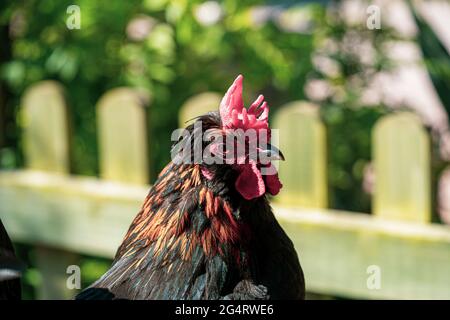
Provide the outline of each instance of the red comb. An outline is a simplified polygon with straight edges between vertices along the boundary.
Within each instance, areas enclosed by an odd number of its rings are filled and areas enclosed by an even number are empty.
[[[259,94],[258,98],[251,105],[248,110],[244,108],[242,97],[243,83],[243,76],[239,75],[230,87],[220,103],[220,114],[223,127],[230,129],[257,129],[255,130],[264,129],[269,129],[268,124],[268,118],[269,108],[267,104],[264,100],[264,96]]]

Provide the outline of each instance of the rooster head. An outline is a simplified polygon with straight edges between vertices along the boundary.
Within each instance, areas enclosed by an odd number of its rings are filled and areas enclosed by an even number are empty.
[[[219,111],[222,129],[226,137],[238,137],[244,135],[243,139],[231,140],[238,151],[235,154],[232,164],[233,168],[238,171],[238,175],[235,184],[236,189],[245,199],[250,200],[262,196],[267,192],[273,195],[278,194],[282,186],[275,168],[270,161],[275,160],[284,160],[284,157],[280,151],[270,144],[271,133],[268,122],[269,108],[262,94],[256,99],[247,110],[244,106],[242,95],[243,89],[243,76],[239,74],[224,96],[220,104]],[[245,150],[240,155],[239,150]]]
[[[243,86],[243,76],[239,75],[227,91],[222,100],[219,107],[219,112],[211,112],[197,118],[195,122],[184,130],[182,128],[183,137],[173,137],[179,141],[172,150],[172,159],[176,161],[200,164],[202,175],[209,181],[222,181],[227,177],[231,176],[236,190],[244,199],[251,200],[262,196],[267,193],[274,195],[278,194],[282,186],[275,167],[272,163],[273,160],[284,160],[282,153],[276,148],[270,144],[271,134],[268,121],[269,108],[262,94],[253,102],[248,109],[244,107],[242,96]]]

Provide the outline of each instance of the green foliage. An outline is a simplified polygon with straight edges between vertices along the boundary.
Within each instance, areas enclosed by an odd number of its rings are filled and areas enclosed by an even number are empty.
[[[323,119],[327,126],[328,142],[329,140],[328,175],[329,185],[332,190],[330,193],[330,202],[333,208],[361,212],[370,212],[371,208],[370,195],[363,189],[364,177],[364,173],[371,160],[372,156],[371,133],[376,122],[382,115],[386,113],[385,109],[381,107],[350,109],[339,105],[331,104],[333,105],[325,105],[322,109]]]
[[[349,25],[337,10],[333,13],[321,11],[316,16],[318,26],[313,35],[314,47],[312,54],[313,65],[307,76],[309,81],[317,81],[326,86],[318,91],[329,91],[325,93],[321,92],[318,97],[313,94],[307,96],[311,99],[321,103],[321,114],[327,128],[328,142],[328,167],[329,203],[332,208],[369,213],[371,209],[371,197],[363,187],[366,173],[371,161],[371,139],[372,129],[377,120],[383,115],[388,112],[386,108],[378,102],[369,103],[364,101],[363,94],[377,73],[388,69],[392,66],[384,51],[386,42],[397,37],[394,31],[386,26],[381,30],[368,30],[365,25],[357,24]]]
[[[169,159],[170,140],[168,135],[177,125],[177,112],[180,105],[191,95],[207,90],[223,92],[238,72],[246,75],[246,91],[249,98],[259,92],[269,94],[272,106],[303,97],[302,89],[306,73],[310,68],[309,53],[313,50],[312,36],[303,34],[280,33],[278,27],[271,23],[258,27],[250,24],[250,4],[227,0],[223,4],[227,14],[216,25],[205,27],[199,24],[194,15],[200,1],[140,1],[110,2],[107,6],[98,1],[79,0],[76,4],[81,7],[81,30],[69,30],[65,24],[68,15],[65,10],[72,2],[47,0],[22,3],[11,3],[3,20],[13,26],[12,53],[13,58],[2,66],[1,75],[14,93],[11,105],[17,110],[20,93],[31,84],[42,79],[57,79],[66,86],[69,101],[73,111],[74,134],[73,147],[75,173],[92,175],[97,173],[98,169],[94,106],[101,94],[112,87],[123,86],[142,87],[151,92],[153,99],[151,110],[152,143],[153,171],[158,172]],[[130,21],[140,19],[149,25],[148,35],[143,39],[135,39],[130,33]],[[316,12],[318,7],[311,6]]]
[[[416,22],[418,26],[418,34],[417,39],[424,56],[425,64],[437,93],[447,112],[450,116],[450,96],[448,93],[450,86],[450,55],[439,39],[429,25],[422,19],[416,13],[413,6],[411,8]]]

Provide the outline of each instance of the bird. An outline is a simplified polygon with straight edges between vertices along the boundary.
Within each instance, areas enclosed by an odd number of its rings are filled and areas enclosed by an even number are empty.
[[[162,171],[148,193],[140,210],[134,219],[116,253],[110,269],[96,281],[77,295],[74,299],[87,300],[93,299],[180,300],[256,300],[279,299],[305,299],[305,280],[297,253],[292,242],[277,221],[270,206],[269,196],[278,194],[282,186],[272,161],[284,160],[283,153],[270,143],[271,132],[268,124],[269,108],[261,94],[247,110],[243,103],[243,75],[238,75],[220,102],[218,111],[209,112],[196,118],[176,139],[171,151],[172,159]],[[196,158],[199,149],[202,156],[199,162]],[[260,143],[266,134],[266,143]]]
[[[1,220],[0,221],[0,300],[21,300],[21,286],[20,277],[24,268],[23,264],[15,255],[12,243]]]

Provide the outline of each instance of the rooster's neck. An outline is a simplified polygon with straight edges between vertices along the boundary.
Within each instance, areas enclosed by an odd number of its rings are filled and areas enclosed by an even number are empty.
[[[209,180],[202,176],[200,165],[178,165],[171,162],[161,173],[146,198],[141,210],[133,222],[117,254],[116,259],[123,256],[134,255],[142,256],[141,261],[151,255],[159,265],[169,265],[173,259],[191,260],[196,250],[201,249],[207,258],[219,255],[239,263],[242,246],[247,238],[248,229],[242,221],[239,210],[240,200],[229,184],[230,175],[223,182],[216,179]]]

